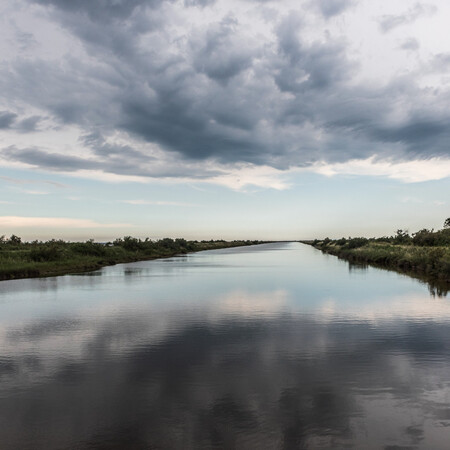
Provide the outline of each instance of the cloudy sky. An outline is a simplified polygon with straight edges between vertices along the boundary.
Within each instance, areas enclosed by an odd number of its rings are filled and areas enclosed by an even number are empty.
[[[440,228],[450,211],[450,40],[448,36],[450,4],[444,0],[387,2],[378,0],[2,0],[0,10],[0,235],[15,233],[25,238],[108,239],[127,234],[152,237],[289,239],[392,234],[397,229]]]

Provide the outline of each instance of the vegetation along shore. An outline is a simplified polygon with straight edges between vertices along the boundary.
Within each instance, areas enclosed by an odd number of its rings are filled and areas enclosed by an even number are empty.
[[[92,240],[84,242],[66,242],[62,240],[23,242],[20,237],[13,235],[9,238],[0,237],[0,280],[61,275],[71,273],[95,270],[108,265],[167,257],[198,251],[250,245],[261,243],[260,241],[241,240],[229,241],[220,240],[200,241],[188,241],[184,239],[176,239],[166,238],[155,241],[148,239],[143,240],[129,236],[107,243],[97,243]]]
[[[447,291],[450,287],[450,218],[444,222],[444,228],[438,231],[423,229],[410,235],[407,231],[398,230],[394,236],[377,238],[366,238],[362,237],[350,238],[343,238],[334,240],[327,238],[322,240],[306,241],[301,242],[312,245],[326,253],[335,255],[352,263],[368,264],[383,268],[395,270],[427,281],[433,289]]]

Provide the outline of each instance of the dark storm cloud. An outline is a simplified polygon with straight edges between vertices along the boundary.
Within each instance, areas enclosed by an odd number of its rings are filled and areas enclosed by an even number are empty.
[[[39,116],[32,116],[21,120],[17,123],[17,129],[22,132],[31,132],[36,131],[37,124],[43,119]]]
[[[157,158],[139,151],[129,145],[123,145],[109,142],[98,133],[95,132],[80,138],[80,142],[87,148],[91,150],[92,155],[83,157],[66,155],[49,151],[41,148],[19,148],[12,146],[2,149],[0,153],[8,160],[18,162],[53,171],[61,171],[70,172],[80,170],[99,170],[117,175],[136,176],[168,177],[172,178],[186,176],[186,171],[189,170],[189,177],[195,179],[202,179],[221,174],[213,169],[204,169],[190,166],[187,162],[180,158],[162,162]]]
[[[448,155],[448,140],[450,136],[450,129],[449,125],[450,117],[443,106],[448,100],[448,95],[443,95],[433,106],[422,104],[409,106],[402,120],[393,121],[385,115],[392,112],[390,104],[396,101],[404,102],[407,97],[413,98],[416,91],[414,83],[405,79],[386,87],[384,97],[380,98],[376,96],[376,91],[364,89],[346,94],[342,91],[342,97],[329,109],[322,116],[325,121],[325,126],[344,134],[350,135],[353,142],[358,138],[364,138],[369,145],[393,144],[394,147],[387,145],[384,153],[382,148],[377,148],[376,153],[381,156],[391,154],[398,157],[407,159],[415,157],[444,156]],[[353,157],[358,157],[359,150],[347,142],[344,152]],[[402,148],[395,153],[390,150],[395,147]],[[358,97],[357,103],[351,100]]]
[[[424,17],[432,15],[438,11],[436,7],[431,5],[425,4],[416,3],[415,5],[403,14],[397,15],[383,15],[379,20],[379,24],[381,31],[385,33],[390,31],[397,27],[402,25],[406,25],[412,23],[421,17]]]
[[[184,2],[185,6],[189,7],[190,6],[197,6],[204,7],[209,6],[214,4],[218,0],[184,0]]]
[[[329,18],[340,14],[350,7],[353,6],[354,2],[353,0],[318,0],[314,2],[317,6],[324,17],[328,19]]]
[[[440,72],[447,72],[450,66],[450,53],[440,53],[433,58],[432,64],[433,68]]]
[[[314,43],[307,46],[302,43],[298,36],[298,30],[301,26],[301,18],[292,15],[280,23],[277,30],[280,55],[282,59],[279,72],[274,78],[280,90],[298,92],[303,95],[313,89],[325,89],[334,87],[342,81],[347,80],[352,71],[352,64],[346,59],[344,43],[336,42]],[[323,94],[317,93],[318,97]]]
[[[0,129],[7,129],[11,127],[11,126],[15,121],[17,117],[17,114],[7,111],[0,111]]]
[[[32,48],[36,46],[36,41],[33,34],[31,33],[16,29],[15,32],[15,39],[17,43],[18,43],[21,50],[24,50]]]
[[[416,39],[412,38],[410,38],[406,40],[401,44],[401,47],[403,50],[414,51],[418,50],[420,48],[420,44],[419,43]]]
[[[421,146],[439,138],[442,134],[446,134],[446,141],[449,135],[448,123],[433,121],[428,119],[412,118],[406,125],[389,128],[387,127],[380,129],[373,129],[376,138],[385,142],[404,142],[413,145]]]
[[[242,160],[251,161],[259,161],[267,150],[263,143],[253,140],[250,133],[234,132],[230,129],[226,134],[210,123],[206,112],[199,111],[194,115],[190,105],[184,102],[176,95],[161,92],[161,96],[156,108],[153,102],[142,99],[130,99],[123,103],[123,116],[125,121],[121,124],[124,129],[140,136],[150,142],[156,142],[169,150],[177,150],[186,157],[196,159],[204,159],[210,157],[215,157],[225,162]]]
[[[228,17],[218,24],[212,25],[208,31],[195,42],[193,42],[194,52],[194,66],[197,71],[205,73],[211,78],[219,82],[226,82],[230,79],[251,66],[252,60],[256,55],[252,49],[247,48],[240,38],[236,31],[237,23],[235,19]]]
[[[17,61],[13,72],[8,73],[7,81],[0,80],[3,92],[7,91],[14,98],[19,98],[31,105],[46,111],[57,118],[62,124],[78,124],[83,127],[92,119],[98,121],[101,116],[106,119],[108,111],[100,105],[102,91],[111,81],[106,78],[111,71],[95,73],[92,68],[88,69],[81,62],[74,59],[63,61],[51,62],[38,60],[32,61],[26,59]]]
[[[35,115],[23,118],[19,118],[18,114],[8,111],[0,111],[0,129],[9,129],[16,130],[23,133],[31,132],[36,131],[37,124],[44,118],[41,116]]]
[[[27,148],[21,149],[11,146],[2,150],[2,154],[12,161],[20,162],[34,166],[53,170],[70,171],[74,171],[82,169],[100,169],[100,163],[77,157],[63,155],[56,153],[52,153],[42,150],[34,148]]]
[[[75,1],[69,0],[31,0],[35,3],[43,5],[50,5],[61,10],[71,13],[86,14],[91,20],[101,22],[116,20],[125,20],[138,8],[147,8],[145,7],[155,8],[161,4],[164,0],[99,0],[95,1],[87,0],[79,0]]]
[[[274,35],[269,39],[247,32],[246,26],[233,14],[228,13],[208,23],[181,25],[179,14],[204,14],[203,7],[214,6],[214,2],[187,0],[183,3],[138,0],[126,1],[85,1],[27,0],[41,6],[49,18],[60,25],[81,50],[54,60],[39,57],[13,60],[9,71],[0,70],[0,87],[4,96],[19,100],[41,111],[43,117],[57,119],[59,126],[73,126],[80,130],[82,145],[91,152],[91,157],[85,158],[53,153],[45,149],[9,150],[6,155],[9,159],[58,170],[97,169],[119,174],[159,176],[181,176],[183,166],[190,167],[187,175],[192,176],[192,163],[207,160],[229,163],[247,162],[285,169],[294,166],[303,166],[319,161],[345,161],[351,158],[366,158],[374,154],[396,158],[445,155],[448,133],[447,92],[442,90],[437,98],[430,90],[416,86],[413,75],[374,87],[366,83],[354,81],[359,65],[349,57],[348,41],[328,37],[313,39],[305,37],[305,17],[292,12],[277,16],[270,24]],[[0,112],[0,127],[28,131],[39,131],[37,116],[24,115],[20,121],[13,112]],[[380,22],[384,32],[432,12],[432,7],[416,4],[405,16],[385,16]],[[336,0],[317,3],[324,18],[332,17],[352,6],[352,1]],[[145,145],[158,148],[167,154],[167,166],[159,165]],[[126,134],[129,144],[116,144],[112,136],[118,130]],[[445,55],[433,60],[433,70],[446,67]],[[388,122],[398,106],[402,105],[402,119]],[[416,43],[411,39],[401,47],[412,50]],[[195,176],[204,177],[210,172],[199,169]]]
[[[149,157],[135,150],[135,149],[128,145],[110,144],[112,143],[107,142],[101,134],[97,132],[94,132],[82,137],[80,140],[85,146],[91,148],[95,154],[102,157],[117,156],[123,157],[125,159],[129,158],[144,159],[148,160]]]

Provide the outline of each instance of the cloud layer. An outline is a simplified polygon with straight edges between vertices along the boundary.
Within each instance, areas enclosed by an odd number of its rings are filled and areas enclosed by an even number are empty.
[[[133,225],[127,224],[102,224],[89,219],[79,219],[55,217],[34,217],[12,216],[0,216],[0,226],[7,228],[27,227],[38,228],[56,228],[60,227],[73,228],[111,228],[130,227]]]
[[[14,42],[15,54],[4,51],[7,64],[0,66],[0,86],[5,107],[0,108],[0,131],[6,136],[0,156],[3,164],[22,164],[47,170],[68,172],[90,170],[126,176],[210,178],[221,176],[236,165],[248,164],[282,170],[313,166],[319,163],[332,164],[374,157],[398,161],[448,157],[450,136],[449,87],[439,78],[445,71],[447,52],[437,51],[432,57],[433,65],[426,68],[418,64],[410,70],[389,75],[388,65],[383,81],[364,78],[364,54],[358,54],[353,42],[352,27],[358,20],[364,20],[378,33],[374,38],[379,46],[398,28],[406,29],[403,44],[392,50],[404,55],[422,48],[414,33],[413,23],[422,17],[429,20],[437,10],[437,5],[417,4],[402,11],[375,16],[364,9],[365,2],[338,0],[323,2],[273,2],[175,1],[145,0],[93,2],[89,1],[23,0],[7,3],[3,10],[14,19],[4,33]],[[350,24],[348,32],[338,25],[343,13]],[[57,134],[65,146],[57,145],[48,133]],[[433,85],[423,83],[430,76],[439,77]]]

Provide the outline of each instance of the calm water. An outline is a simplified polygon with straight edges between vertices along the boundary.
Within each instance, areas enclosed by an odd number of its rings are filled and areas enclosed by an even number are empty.
[[[396,273],[372,269],[350,269],[347,263],[295,242],[197,253],[184,257],[114,266],[89,274],[43,279],[0,282],[0,449],[218,448],[267,449],[283,448],[446,449],[450,447],[450,298],[433,298],[424,284]]]

